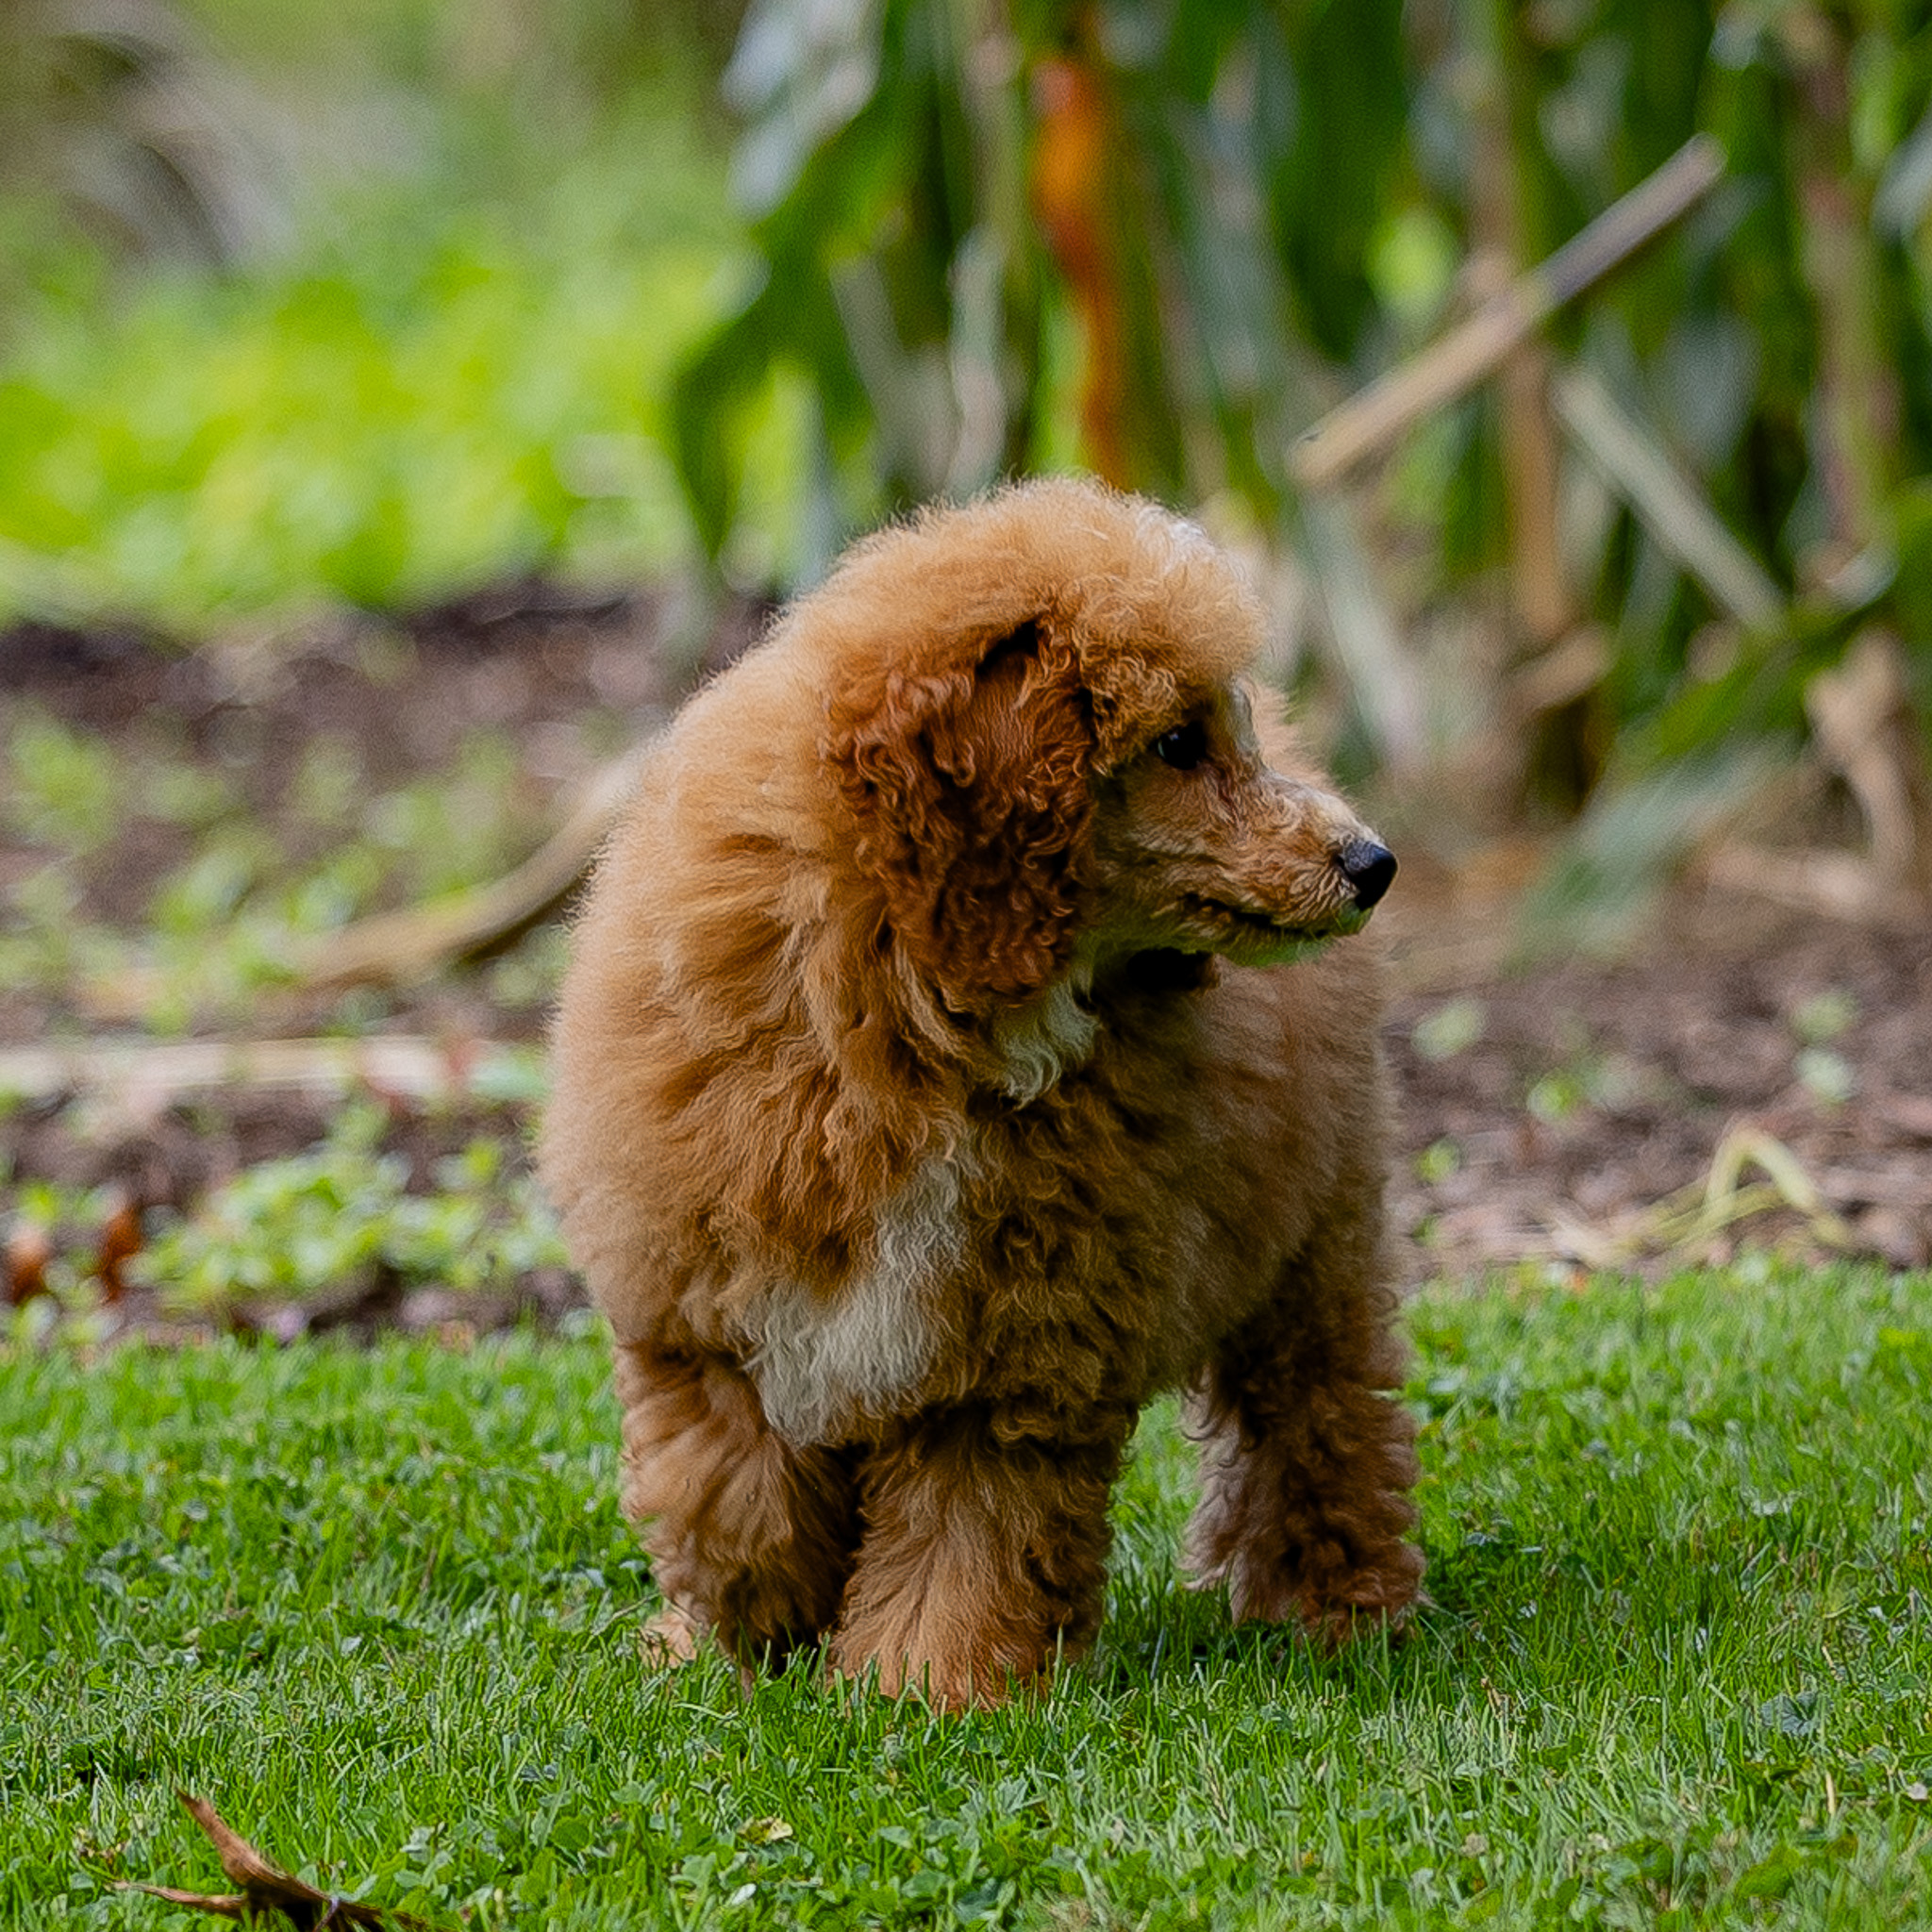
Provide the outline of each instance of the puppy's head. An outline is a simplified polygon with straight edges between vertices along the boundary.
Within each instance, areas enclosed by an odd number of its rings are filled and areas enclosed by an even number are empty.
[[[1291,960],[1315,943],[1361,929],[1397,870],[1395,858],[1340,798],[1310,781],[1272,769],[1263,755],[1248,692],[1239,682],[1213,686],[1154,723],[1145,745],[1095,776],[1091,877],[1095,886],[1094,943],[1110,952],[1161,949],[1223,955],[1239,964],[1259,966]]]
[[[1362,924],[1392,876],[1395,860],[1336,796],[1266,764],[1239,674],[1259,644],[1262,615],[1237,573],[1191,525],[1090,484],[1060,481],[1019,486],[962,509],[937,511],[862,544],[794,617],[796,641],[815,657],[827,696],[822,753],[852,818],[856,862],[883,888],[887,943],[896,943],[954,1011],[983,1014],[1033,997],[1079,957],[1092,963],[1151,950],[1222,954],[1241,964],[1271,964]]]

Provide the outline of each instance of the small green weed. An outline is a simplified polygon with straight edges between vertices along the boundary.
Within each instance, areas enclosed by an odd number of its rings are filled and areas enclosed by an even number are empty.
[[[1840,1107],[1855,1096],[1858,1085],[1853,1064],[1833,1045],[1859,1017],[1857,998],[1843,988],[1830,988],[1801,1003],[1790,1016],[1790,1029],[1799,1045],[1793,1058],[1793,1073],[1802,1086],[1824,1105]]]
[[[133,1264],[138,1276],[157,1287],[163,1307],[180,1314],[216,1314],[248,1302],[301,1302],[356,1291],[385,1276],[404,1286],[430,1285],[465,1291],[515,1280],[540,1268],[568,1265],[553,1219],[527,1174],[508,1174],[504,1142],[481,1138],[437,1163],[432,1190],[411,1192],[408,1159],[379,1151],[386,1121],[378,1107],[347,1107],[336,1118],[326,1141],[307,1153],[249,1167],[208,1197],[192,1215],[167,1227]]]
[[[103,742],[69,727],[36,707],[24,707],[7,724],[3,758],[9,781],[5,792],[4,827],[33,844],[57,846],[75,853],[89,853],[111,836],[122,820],[119,775],[112,750]]]
[[[309,744],[289,776],[287,799],[261,810],[232,769],[194,755],[177,731],[158,724],[111,747],[24,706],[0,742],[0,832],[21,841],[22,861],[0,886],[0,991],[62,999],[86,987],[140,986],[144,1021],[157,1031],[175,1030],[191,1014],[224,1011],[291,977],[309,942],[358,918],[498,878],[527,854],[543,790],[523,771],[515,746],[498,730],[468,729],[455,745],[447,768],[406,782],[374,786],[355,747],[329,736]],[[506,980],[524,1007],[541,1005],[554,991],[560,960],[538,945]],[[142,857],[137,871],[125,857],[130,843]]]
[[[1488,1024],[1488,1014],[1481,1001],[1464,996],[1450,1000],[1419,1021],[1412,1031],[1412,1042],[1417,1052],[1426,1060],[1439,1061],[1450,1059],[1481,1041]]]

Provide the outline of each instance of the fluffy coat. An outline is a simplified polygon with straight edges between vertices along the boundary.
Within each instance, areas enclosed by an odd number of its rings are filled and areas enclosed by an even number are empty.
[[[1383,1255],[1384,1100],[1375,966],[1357,930],[1395,862],[1311,772],[1266,764],[1240,675],[1258,646],[1262,614],[1237,574],[1191,525],[1090,484],[1053,480],[924,515],[862,543],[757,647],[691,701],[660,741],[587,894],[562,998],[541,1165],[574,1256],[612,1327],[624,1423],[624,1492],[668,1604],[656,1638],[680,1656],[706,1631],[748,1663],[823,1641],[836,1668],[953,1705],[997,1701],[1091,1639],[1101,1609],[1110,1487],[1140,1407],[1160,1389],[1189,1386],[1204,1475],[1188,1557],[1199,1580],[1225,1583],[1234,1615],[1294,1622],[1327,1641],[1402,1615],[1419,1595],[1411,1419],[1385,1395],[1401,1372]]]

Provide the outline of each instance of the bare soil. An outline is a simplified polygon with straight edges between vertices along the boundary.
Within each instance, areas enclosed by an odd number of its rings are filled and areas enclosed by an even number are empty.
[[[1902,1268],[1932,1263],[1932,927],[1886,933],[1816,924],[1685,887],[1670,902],[1670,937],[1620,964],[1560,960],[1514,975],[1481,974],[1397,997],[1388,1038],[1402,1096],[1404,1157],[1393,1190],[1398,1224],[1417,1235],[1422,1272],[1460,1275],[1521,1258],[1644,1266],[1730,1256],[1741,1244],[1865,1255]],[[1432,1024],[1450,1008],[1481,1035],[1460,1052],[1431,1058]],[[1657,1205],[1676,1200],[1678,1232],[1703,1209],[1707,1231],[1675,1241]],[[1737,1221],[1713,1225],[1768,1186],[1787,1198]],[[1747,1156],[1735,1174],[1719,1153]]]
[[[1686,886],[1647,944],[1617,964],[1564,958],[1560,935],[1541,934],[1545,963],[1514,973],[1496,965],[1515,905],[1424,851],[1409,854],[1382,919],[1397,987],[1386,1034],[1402,1106],[1392,1208],[1417,1279],[1518,1266],[1661,1268],[1762,1244],[1867,1256],[1901,1268],[1932,1264],[1932,926],[1883,932],[1819,924]],[[20,627],[0,636],[0,724],[28,705],[150,766],[155,755],[223,774],[296,868],[327,857],[291,802],[303,748],[324,733],[358,746],[366,784],[378,787],[442,771],[468,729],[483,724],[514,742],[533,847],[596,758],[652,727],[694,677],[744,646],[765,612],[733,605],[697,630],[658,598],[575,599],[534,586],[455,605],[396,626],[341,617],[278,638],[239,639],[186,656],[136,634]],[[250,1163],[307,1147],[324,1133],[334,1100],[284,1088],[243,1086],[196,1091],[124,1117],[84,1091],[36,1093],[0,1117],[0,1233],[20,1249],[33,1183],[99,1190],[99,1215],[190,1209],[207,1190]],[[327,1030],[430,1037],[458,1057],[479,1041],[539,1039],[541,1003],[504,1004],[489,974],[468,969],[411,990],[195,1018],[199,1034],[302,1037]],[[158,880],[194,855],[194,835],[142,812],[133,800],[123,832],[74,870],[75,917],[130,931],[140,925]],[[517,1106],[391,1094],[391,1139],[425,1182],[437,1157],[481,1132],[522,1147],[529,1121]],[[552,1316],[575,1299],[568,1279],[516,1282],[465,1306],[375,1289],[317,1320],[487,1323],[530,1311]],[[0,1049],[114,1034],[85,985],[0,988]],[[49,862],[46,849],[0,825],[0,893]],[[54,1237],[92,1253],[104,1228],[74,1224]],[[11,1291],[34,1286],[16,1252]]]

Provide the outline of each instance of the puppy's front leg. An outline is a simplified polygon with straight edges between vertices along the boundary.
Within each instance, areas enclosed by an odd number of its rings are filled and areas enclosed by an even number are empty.
[[[868,1458],[862,1480],[863,1541],[830,1650],[837,1670],[857,1676],[876,1666],[878,1687],[891,1695],[910,1685],[941,1708],[997,1705],[1014,1689],[1037,1687],[1056,1655],[1084,1649],[1099,1621],[1108,1540],[1108,1501],[1132,1422],[1130,1413],[1091,1418],[1069,1439],[1022,1435],[1000,1411],[960,1409],[922,1416],[902,1426]]]
[[[1202,1583],[1225,1582],[1234,1618],[1300,1623],[1319,1641],[1337,1643],[1364,1626],[1401,1624],[1421,1594],[1424,1557],[1411,1539],[1417,1515],[1408,1495],[1418,1474],[1413,1417],[1386,1392],[1399,1386],[1404,1355],[1391,1327],[1394,1297],[1380,1280],[1373,1224],[1363,1224],[1312,1249],[1280,1283],[1274,1303],[1221,1350],[1208,1371],[1194,1405],[1194,1427],[1203,1444],[1203,1494],[1188,1537],[1190,1566]]]
[[[652,1648],[673,1657],[689,1656],[696,1638],[708,1629],[743,1664],[784,1655],[796,1644],[815,1641],[835,1620],[859,1538],[851,1460],[833,1450],[791,1448],[768,1424],[756,1389],[735,1363],[701,1352],[631,1343],[616,1348],[617,1390],[624,1412],[624,1508],[642,1527],[642,1540],[669,1607],[646,1637]]]

